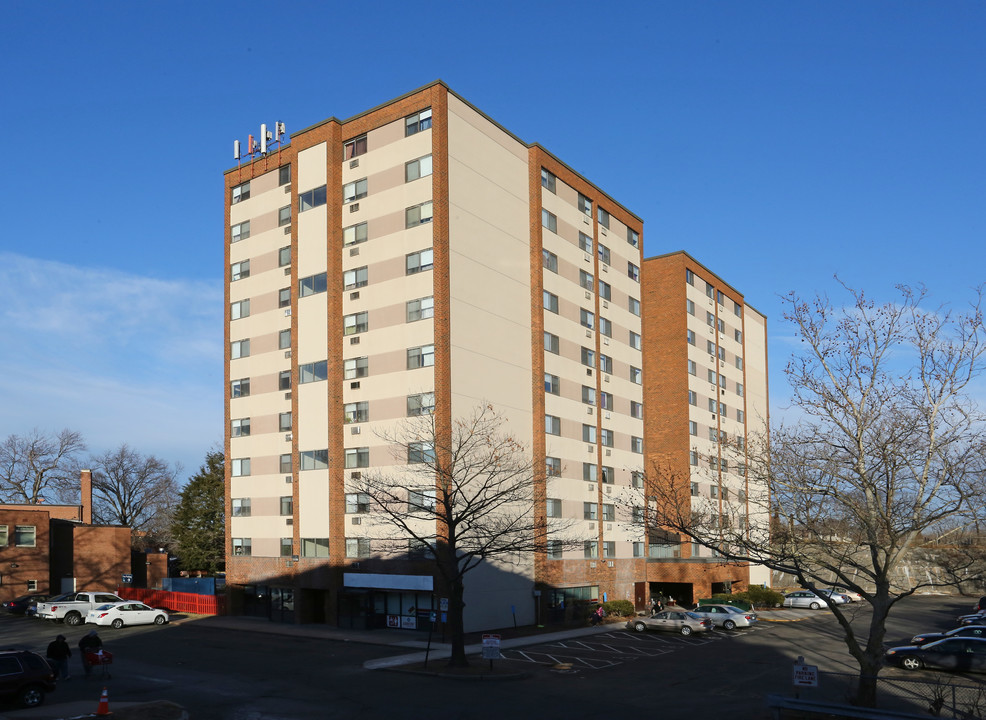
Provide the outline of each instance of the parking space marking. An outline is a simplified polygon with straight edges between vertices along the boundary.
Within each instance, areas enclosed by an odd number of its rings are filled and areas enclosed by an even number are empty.
[[[622,664],[620,660],[588,658],[577,656],[571,656],[519,650],[509,650],[501,652],[501,659],[545,665],[556,665],[563,664],[580,665],[586,668],[596,670],[608,667],[612,667]]]

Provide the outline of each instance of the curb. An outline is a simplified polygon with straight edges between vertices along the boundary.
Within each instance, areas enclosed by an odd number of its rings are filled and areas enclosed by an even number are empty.
[[[445,679],[470,682],[496,682],[526,679],[532,677],[531,673],[525,672],[499,674],[495,675],[463,675],[438,671],[405,669],[398,666],[382,668],[387,671],[414,675],[435,677]]]

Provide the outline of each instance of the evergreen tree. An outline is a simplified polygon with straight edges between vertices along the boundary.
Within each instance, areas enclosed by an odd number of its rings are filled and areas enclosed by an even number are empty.
[[[213,573],[225,567],[225,511],[224,456],[222,452],[211,451],[206,454],[206,461],[197,474],[191,478],[181,493],[179,503],[174,513],[171,530],[176,552],[183,568],[191,570],[202,570]]]

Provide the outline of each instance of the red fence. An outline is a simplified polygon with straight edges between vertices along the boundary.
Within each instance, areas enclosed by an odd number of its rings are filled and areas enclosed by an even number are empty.
[[[168,609],[169,612],[214,615],[226,615],[226,600],[225,595],[206,595],[158,590],[126,587],[117,589],[117,594],[121,597],[128,600],[137,600],[153,607]]]

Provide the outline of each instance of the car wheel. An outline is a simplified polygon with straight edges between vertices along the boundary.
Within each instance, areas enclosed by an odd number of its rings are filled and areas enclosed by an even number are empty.
[[[817,610],[820,608],[820,604],[817,602],[813,602],[808,606],[813,610]]]
[[[20,690],[18,694],[19,703],[22,707],[31,708],[39,706],[43,703],[45,696],[43,688],[37,685],[30,685]]]
[[[731,630],[735,629],[736,625],[734,621],[730,620],[726,620],[723,624],[723,628],[727,630]]]
[[[901,663],[902,667],[909,670],[918,670],[923,667],[923,663],[921,659],[916,657],[909,656],[902,658]]]
[[[646,629],[646,625],[642,622],[638,622],[634,624],[633,629],[637,632],[644,632]]]
[[[121,629],[124,625],[123,619],[117,618],[113,620],[111,624],[114,629]]]
[[[680,634],[684,636],[688,636],[692,634],[693,631],[691,627],[687,625],[683,625],[680,629]]]
[[[165,617],[161,615],[157,615],[154,620],[154,624],[159,625],[163,625],[165,622]]]
[[[66,615],[64,619],[65,624],[72,626],[77,626],[82,624],[82,618],[80,614],[76,612],[71,612]]]

